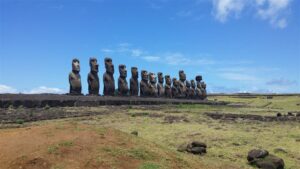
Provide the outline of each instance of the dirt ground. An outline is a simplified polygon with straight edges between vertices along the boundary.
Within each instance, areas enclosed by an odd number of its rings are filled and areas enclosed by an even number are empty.
[[[0,169],[7,169],[55,169],[63,168],[66,169],[80,169],[84,168],[89,169],[103,169],[114,168],[127,169],[147,167],[157,168],[161,165],[168,168],[184,168],[186,162],[175,155],[171,152],[162,149],[157,145],[149,143],[142,139],[140,139],[133,135],[127,134],[113,129],[105,128],[96,128],[72,122],[49,123],[49,124],[37,125],[29,127],[13,129],[0,130]],[[186,167],[196,167],[189,164]]]

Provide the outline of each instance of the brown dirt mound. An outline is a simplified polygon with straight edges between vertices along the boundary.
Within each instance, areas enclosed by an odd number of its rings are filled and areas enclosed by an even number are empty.
[[[163,149],[156,145],[137,137],[117,130],[106,128],[84,125],[73,122],[58,122],[54,123],[46,124],[36,126],[14,129],[4,129],[0,130],[0,169],[41,169],[61,168],[68,169],[78,169],[82,168],[89,169],[105,169],[110,168],[131,169],[138,168],[149,165],[155,166],[159,166],[167,168],[199,168],[199,163],[196,167],[183,160],[179,160],[175,153],[168,150]]]

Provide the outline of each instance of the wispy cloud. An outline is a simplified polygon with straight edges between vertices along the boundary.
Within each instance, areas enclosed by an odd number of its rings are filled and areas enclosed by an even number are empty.
[[[246,0],[213,0],[213,13],[216,19],[220,21],[221,22],[226,22],[229,16],[234,15],[235,17],[239,16],[239,15],[243,9],[246,4]]]
[[[253,8],[257,16],[263,20],[267,20],[271,25],[280,28],[285,28],[288,24],[287,20],[288,8],[293,0],[212,0],[213,6],[213,14],[217,20],[223,23],[227,21],[230,17],[235,16],[233,17],[238,18],[242,12],[243,11],[247,8]]]
[[[101,51],[105,53],[110,53],[114,52],[114,50],[106,48],[101,49]]]
[[[13,87],[1,84],[0,85],[0,93],[17,93],[17,89],[13,88]]]
[[[291,80],[283,78],[279,78],[277,79],[273,79],[266,82],[267,85],[278,86],[293,86],[298,84],[299,83],[295,80]]]
[[[161,58],[158,56],[146,56],[142,57],[143,59],[149,62],[156,62],[160,60]]]
[[[204,65],[208,65],[215,64],[215,61],[210,59],[208,59],[204,57],[193,57],[197,59],[192,59],[188,57],[181,53],[176,52],[174,53],[168,53],[164,54],[164,59],[167,64],[172,65]]]
[[[218,74],[223,78],[228,80],[241,81],[258,81],[259,79],[255,76],[247,74],[237,73],[232,73],[226,72],[228,73],[224,73]]]
[[[0,85],[0,93],[16,93],[33,94],[49,93],[56,94],[61,94],[66,93],[66,91],[62,89],[57,88],[53,88],[44,86],[39,86],[41,87],[34,88],[28,91],[19,91],[13,87],[1,84]]]
[[[290,4],[292,0],[256,0],[257,8],[257,13],[261,19],[269,21],[270,24],[276,27],[283,28],[285,28],[287,25],[287,19],[285,18],[287,11],[287,9]]]
[[[62,94],[67,92],[63,90],[58,88],[52,88],[44,86],[39,86],[41,87],[34,88],[29,91],[25,91],[21,93],[32,94],[36,94],[47,93],[58,94]]]

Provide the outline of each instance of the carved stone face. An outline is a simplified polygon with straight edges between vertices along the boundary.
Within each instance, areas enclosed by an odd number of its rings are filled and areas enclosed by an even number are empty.
[[[159,83],[163,83],[164,82],[164,78],[162,73],[160,72],[158,72],[158,81]]]
[[[141,71],[142,80],[144,81],[148,81],[148,72],[144,70]]]
[[[195,79],[196,79],[197,82],[200,82],[202,80],[202,76],[201,75],[197,75]]]
[[[119,69],[120,77],[125,78],[127,77],[127,70],[125,65],[119,65]]]
[[[197,83],[197,88],[200,88],[198,89],[202,88],[201,83]]]
[[[114,66],[112,62],[112,59],[110,58],[105,58],[105,64],[106,72],[110,74],[114,74]]]
[[[186,87],[189,88],[191,87],[191,85],[189,81],[186,81]]]
[[[138,71],[136,67],[132,67],[131,70],[132,78],[137,79],[138,79]]]
[[[149,79],[150,83],[156,83],[156,77],[154,73],[149,73]]]
[[[194,88],[195,88],[195,81],[193,80],[191,80],[191,87]]]
[[[179,74],[180,81],[185,81],[186,79],[186,75],[182,69],[181,71],[180,69]]]
[[[172,79],[173,85],[174,86],[176,87],[177,85],[177,79],[175,78]]]
[[[166,84],[171,85],[171,79],[169,75],[167,75],[165,76]]]
[[[80,72],[80,63],[78,59],[73,59],[72,62],[72,71],[74,72],[78,72],[76,73]]]
[[[98,71],[99,64],[98,66],[97,61],[97,59],[95,58],[90,58],[89,64],[90,63],[91,72],[97,73]]]

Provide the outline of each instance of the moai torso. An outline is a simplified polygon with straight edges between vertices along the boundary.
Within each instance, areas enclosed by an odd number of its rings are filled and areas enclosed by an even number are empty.
[[[138,78],[138,71],[136,67],[132,67],[131,70],[132,76],[130,80],[130,95],[133,96],[138,96],[139,89]]]
[[[172,90],[172,97],[174,98],[178,98],[178,80],[177,82],[176,78],[173,78],[172,83],[173,81]]]
[[[87,82],[88,80],[88,87],[89,95],[99,95],[99,90],[100,86],[99,82],[98,69],[97,59],[95,58],[90,58],[90,65],[91,71],[89,72]]]
[[[185,83],[186,79],[186,75],[185,75],[184,71],[180,70],[182,71],[179,71],[179,76],[180,80],[178,82],[178,97],[183,98],[185,98],[187,93],[187,89]]]
[[[149,87],[148,80],[148,75],[147,71],[142,70],[141,73],[142,79],[140,83],[140,96],[148,96],[148,85]]]
[[[169,75],[166,75],[165,78],[166,83],[164,88],[165,96],[165,97],[170,98],[172,98],[172,91],[171,82],[172,84],[171,79]]]
[[[127,79],[126,81],[127,73],[126,66],[124,65],[119,65],[119,69],[120,77],[118,79],[118,92],[120,96],[128,96],[128,90],[129,92],[128,86]]]
[[[69,94],[74,95],[82,95],[81,90],[82,90],[81,81],[81,77],[79,73],[80,71],[80,64],[78,59],[73,59],[72,64],[72,73],[71,71],[69,75],[69,79],[70,89]]]
[[[150,81],[148,89],[149,93],[149,96],[153,97],[157,97],[158,90],[157,89],[156,82],[156,78],[154,73],[149,73],[149,83]]]
[[[202,90],[201,83],[202,77],[203,76],[199,75],[197,76],[196,77],[196,86],[195,93],[197,98],[201,99],[202,97]]]
[[[190,94],[191,86],[189,81],[186,81],[186,86],[185,84],[186,88],[186,98],[190,98]]]
[[[158,74],[157,92],[158,97],[163,97],[165,94],[165,92],[163,84],[164,80],[163,75],[160,71]]]
[[[103,77],[104,87],[103,92],[105,96],[114,96],[115,94],[115,81],[113,76],[114,72],[114,65],[112,64],[112,60],[109,58],[105,58],[105,65],[106,71],[103,75]]]
[[[202,82],[201,84],[202,90],[201,88],[202,95],[202,99],[206,99],[207,97],[206,85],[205,82]]]
[[[193,80],[191,80],[191,87],[189,93],[189,97],[193,99],[194,97],[195,99],[195,86],[196,88],[195,81]]]

